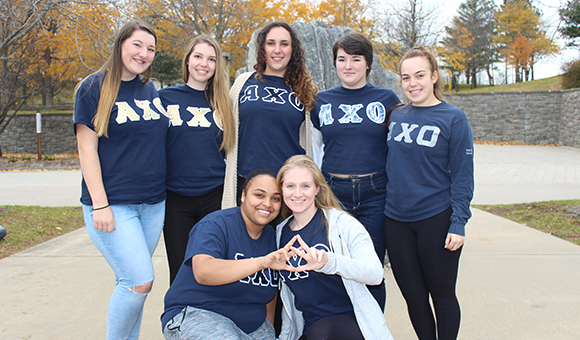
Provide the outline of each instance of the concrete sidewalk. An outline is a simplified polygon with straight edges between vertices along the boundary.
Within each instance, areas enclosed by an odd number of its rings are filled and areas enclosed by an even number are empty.
[[[467,238],[461,261],[458,284],[458,294],[462,308],[462,322],[459,339],[579,339],[580,330],[580,247],[521,225],[473,208],[473,216],[467,227]],[[0,261],[0,339],[103,339],[105,335],[106,313],[108,300],[113,289],[113,273],[89,239],[83,228]],[[543,146],[509,146],[475,145],[476,189],[474,203],[505,203],[574,198],[580,198],[580,150]],[[74,171],[62,171],[70,178],[56,185],[58,176],[45,171],[29,175],[22,173],[0,173],[0,205],[25,203],[13,203],[11,192],[26,191],[33,193],[28,204],[48,205],[63,200],[59,197],[78,193],[79,173]],[[159,317],[163,309],[163,297],[168,285],[168,271],[162,241],[153,259],[156,270],[157,282],[145,305],[141,339],[162,339]],[[406,312],[406,307],[390,271],[385,270],[388,291],[386,319],[395,339],[416,339]],[[33,187],[51,194],[40,195]],[[43,182],[43,177],[49,177],[49,182]]]

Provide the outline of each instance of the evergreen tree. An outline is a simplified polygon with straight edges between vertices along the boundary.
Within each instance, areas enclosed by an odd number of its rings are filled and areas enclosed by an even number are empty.
[[[561,34],[572,40],[567,44],[570,46],[578,46],[575,40],[580,37],[580,0],[569,0],[564,7],[559,9],[559,14],[561,19],[564,23],[564,26],[560,28]]]
[[[494,27],[494,17],[493,15],[495,7],[492,0],[467,0],[459,6],[458,13],[453,21],[453,25],[446,28],[447,37],[443,40],[445,45],[451,47],[460,48],[465,55],[465,60],[463,69],[466,74],[467,80],[473,90],[477,85],[476,75],[479,71],[486,70],[488,75],[490,85],[494,84],[491,70],[493,63],[497,61],[497,49],[494,45],[492,40]],[[471,38],[471,43],[467,46],[462,37],[467,33]]]

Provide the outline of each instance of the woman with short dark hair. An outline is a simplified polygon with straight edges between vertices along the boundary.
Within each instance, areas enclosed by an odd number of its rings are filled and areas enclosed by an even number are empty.
[[[399,103],[399,99],[392,90],[374,86],[366,81],[370,72],[373,58],[373,45],[363,34],[353,33],[337,39],[333,47],[334,63],[341,85],[318,94],[316,104],[311,116],[314,127],[321,131],[324,145],[324,154],[321,168],[326,180],[343,206],[364,225],[372,238],[375,250],[382,262],[385,257],[384,226],[384,216],[382,212],[385,200],[386,175],[384,166],[387,154],[386,141],[388,115],[393,107]],[[386,298],[384,282],[379,285],[368,288],[384,310]]]

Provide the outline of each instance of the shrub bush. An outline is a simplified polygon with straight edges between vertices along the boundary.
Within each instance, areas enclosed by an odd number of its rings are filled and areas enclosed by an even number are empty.
[[[580,86],[580,60],[577,59],[567,62],[562,65],[561,69],[563,73],[562,85],[564,89],[579,88]]]

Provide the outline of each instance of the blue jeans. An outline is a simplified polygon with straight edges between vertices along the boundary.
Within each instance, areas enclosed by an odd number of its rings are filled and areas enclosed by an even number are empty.
[[[351,176],[347,178],[342,178],[334,176],[326,172],[323,173],[327,182],[336,196],[348,212],[352,214],[366,229],[369,233],[379,260],[383,263],[385,258],[386,249],[384,231],[384,222],[385,220],[384,209],[386,198],[386,185],[387,181],[386,172],[382,171],[368,176]],[[386,294],[384,282],[377,286],[368,286],[369,290],[373,295],[384,311]]]
[[[83,205],[84,219],[89,236],[115,273],[116,287],[110,299],[107,316],[107,339],[138,339],[140,330],[143,307],[147,295],[134,291],[134,287],[153,282],[154,278],[154,271],[151,258],[158,243],[162,231],[165,211],[165,201],[156,204],[116,205],[111,206],[115,220],[115,230],[109,233],[102,232],[94,228],[92,206]]]

